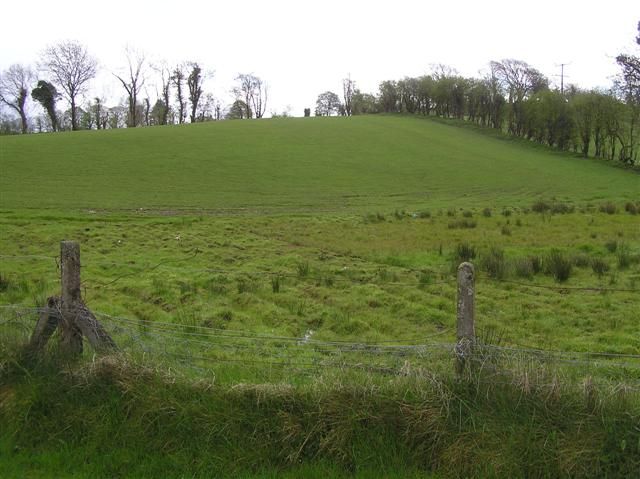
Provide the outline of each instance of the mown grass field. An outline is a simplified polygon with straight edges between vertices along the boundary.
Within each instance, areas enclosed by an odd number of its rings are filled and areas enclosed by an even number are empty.
[[[635,200],[638,195],[638,175],[589,161],[533,147],[523,148],[521,142],[499,141],[469,129],[457,128],[417,118],[372,116],[368,117],[269,120],[262,122],[228,122],[148,129],[92,131],[59,135],[52,134],[2,138],[1,204],[4,209],[47,208],[80,211],[85,209],[130,210],[141,208],[175,210],[201,209],[220,212],[235,210],[321,211],[418,209],[424,207],[527,206],[540,197],[580,203],[613,200]]]
[[[639,173],[421,118],[373,117],[226,122],[175,127],[0,138],[0,303],[34,307],[59,290],[56,256],[63,238],[81,242],[83,297],[124,347],[140,359],[139,365],[98,367],[51,375],[38,370],[27,373],[5,361],[0,369],[0,417],[8,432],[0,437],[0,464],[16,478],[26,469],[47,478],[47,472],[70,473],[71,464],[86,476],[120,475],[152,476],[158,467],[177,477],[187,468],[193,475],[343,477],[383,477],[546,475],[623,477],[639,464],[638,399],[632,394],[640,379],[636,360],[623,368],[578,361],[586,352],[639,355],[640,217],[633,213],[640,195]],[[561,375],[568,383],[556,390],[556,377],[535,361],[518,359],[518,371],[503,385],[476,377],[469,388],[452,380],[450,352],[400,355],[388,363],[361,345],[447,343],[455,341],[455,271],[463,249],[472,252],[478,275],[476,296],[477,328],[482,340],[501,347],[574,351],[577,355]],[[256,338],[309,338],[323,342],[335,359],[337,344],[359,345],[357,351],[340,349],[339,364],[397,366],[402,376],[302,366],[315,358],[287,342],[271,339],[256,347]],[[63,420],[80,402],[73,398],[55,401],[53,421],[46,397],[60,397],[64,388],[74,389],[98,409],[98,417],[66,427]],[[599,407],[584,399],[584,378],[602,387]],[[106,440],[115,462],[85,460]],[[551,259],[560,257],[570,266],[568,279],[555,278]],[[173,354],[145,357],[145,343]],[[572,444],[567,439],[586,424],[585,441]],[[630,385],[629,396],[620,397],[619,383]],[[175,356],[187,356],[191,367],[185,369]],[[239,452],[247,440],[253,451]],[[177,381],[167,370],[182,371]],[[217,341],[227,349],[208,348]],[[273,448],[259,445],[272,438]]]

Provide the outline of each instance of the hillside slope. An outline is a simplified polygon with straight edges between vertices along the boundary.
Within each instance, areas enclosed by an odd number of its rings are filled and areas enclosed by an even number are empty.
[[[214,210],[257,208],[317,210],[417,208],[431,206],[500,206],[527,205],[539,197],[575,202],[630,199],[639,196],[640,175],[612,167],[601,162],[580,159],[515,142],[502,141],[468,129],[458,128],[427,120],[408,117],[368,116],[347,118],[320,118],[223,122],[178,126],[33,135],[0,138],[0,207],[7,208],[201,209]]]

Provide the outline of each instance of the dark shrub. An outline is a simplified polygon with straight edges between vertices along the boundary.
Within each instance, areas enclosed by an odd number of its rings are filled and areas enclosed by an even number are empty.
[[[482,213],[484,217],[491,217],[492,215],[492,211],[489,207],[483,209]]]

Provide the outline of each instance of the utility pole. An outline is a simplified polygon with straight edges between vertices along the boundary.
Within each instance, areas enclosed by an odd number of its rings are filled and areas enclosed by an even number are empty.
[[[561,94],[564,94],[564,79],[565,75],[564,74],[564,67],[570,65],[570,63],[562,63],[558,65],[555,66],[561,66],[561,72],[560,76],[561,80]]]

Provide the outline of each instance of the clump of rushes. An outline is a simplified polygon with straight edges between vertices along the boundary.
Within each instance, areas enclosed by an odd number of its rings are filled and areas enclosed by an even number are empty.
[[[572,271],[572,263],[562,251],[555,249],[553,249],[547,256],[545,261],[547,273],[553,276],[556,281],[560,282],[564,282],[568,280]]]

